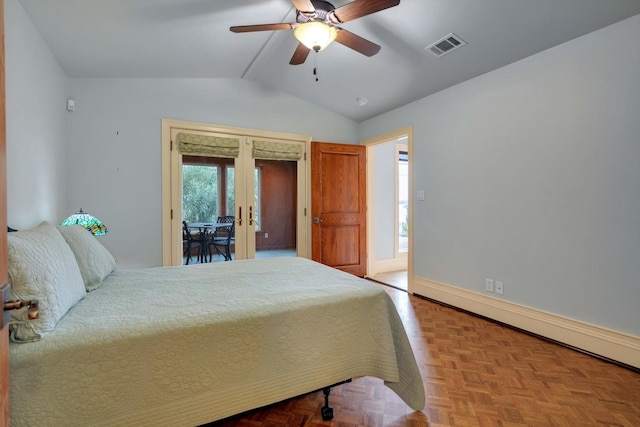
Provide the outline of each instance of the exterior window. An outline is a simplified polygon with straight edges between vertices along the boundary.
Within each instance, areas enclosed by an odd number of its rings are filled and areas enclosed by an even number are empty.
[[[404,151],[398,151],[398,174],[397,178],[398,188],[398,253],[408,252],[408,152]]]

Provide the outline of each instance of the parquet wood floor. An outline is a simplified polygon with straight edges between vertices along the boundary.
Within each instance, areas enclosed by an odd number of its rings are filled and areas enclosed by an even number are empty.
[[[372,427],[473,426],[615,426],[640,427],[640,373],[621,367],[471,315],[388,287],[384,287],[393,299],[403,320],[422,373],[426,395],[426,406],[421,412],[414,412],[377,378],[364,377],[332,389],[329,402],[334,409],[334,420],[324,422],[319,412],[324,403],[323,392],[313,393],[239,415],[210,425],[217,427],[333,426],[342,427],[368,426]]]

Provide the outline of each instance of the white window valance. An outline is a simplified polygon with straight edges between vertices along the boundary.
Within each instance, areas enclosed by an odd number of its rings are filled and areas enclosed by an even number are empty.
[[[181,154],[188,155],[212,157],[235,158],[239,156],[240,138],[205,135],[186,133],[178,133],[176,136],[177,146]]]
[[[299,144],[294,144],[281,142],[253,140],[252,156],[254,159],[273,160],[284,160],[297,161],[302,158],[303,146]]]

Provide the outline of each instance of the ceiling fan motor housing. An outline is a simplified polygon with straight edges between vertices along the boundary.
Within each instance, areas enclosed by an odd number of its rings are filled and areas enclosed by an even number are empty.
[[[329,24],[333,24],[330,13],[335,9],[333,5],[327,1],[317,0],[318,1],[312,0],[311,2],[315,8],[315,12],[308,13],[302,12],[298,10],[296,14],[296,21],[299,23],[303,23],[313,21],[318,21],[323,22]]]

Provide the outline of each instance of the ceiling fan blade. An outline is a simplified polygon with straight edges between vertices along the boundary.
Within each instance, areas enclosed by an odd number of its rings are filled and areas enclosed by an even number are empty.
[[[252,32],[261,31],[284,30],[289,30],[294,28],[293,24],[287,23],[278,23],[274,24],[262,24],[256,25],[234,26],[230,27],[230,31],[237,33]]]
[[[310,13],[315,12],[315,8],[311,2],[310,0],[291,0],[294,6],[298,11],[303,12],[308,12]]]
[[[380,51],[381,47],[378,45],[370,41],[341,28],[340,27],[335,41],[344,45],[366,56],[370,57],[376,54]]]
[[[364,16],[392,7],[396,6],[400,4],[400,0],[357,0],[337,8],[333,12],[333,17],[338,21],[334,23],[343,23]]]
[[[308,56],[310,51],[304,44],[300,43],[299,43],[290,61],[290,65],[299,65],[303,64],[306,60]]]

